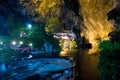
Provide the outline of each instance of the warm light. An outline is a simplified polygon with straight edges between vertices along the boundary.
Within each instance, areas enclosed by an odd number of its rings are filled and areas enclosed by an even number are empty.
[[[100,1],[97,1],[95,2],[91,0],[81,0],[81,6],[83,15],[82,15],[84,20],[85,28],[83,28],[82,32],[82,36],[85,36],[87,39],[92,45],[92,49],[89,50],[89,53],[94,53],[98,52],[98,45],[101,41],[109,39],[108,36],[109,33],[114,29],[113,25],[114,24],[109,21],[108,22],[108,18],[107,13],[115,7],[116,3],[111,0],[108,2],[110,3],[105,5],[103,4],[104,0]],[[99,10],[98,8],[99,6]],[[109,5],[110,4],[112,5]],[[108,7],[105,7],[106,6]]]
[[[66,51],[61,51],[60,54],[62,56],[64,56],[66,53]]]
[[[20,40],[19,44],[23,44],[22,40],[21,42]]]
[[[14,41],[13,40],[12,45],[16,45],[16,41]]]
[[[64,49],[64,50],[60,52],[60,56],[67,56],[68,54],[69,53],[70,53],[68,49]]]

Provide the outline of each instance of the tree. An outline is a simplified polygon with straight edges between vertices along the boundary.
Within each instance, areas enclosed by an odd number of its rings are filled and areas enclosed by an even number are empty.
[[[45,20],[49,18],[50,17],[57,16],[59,11],[59,5],[63,3],[63,1],[61,0],[28,0],[30,1],[24,0],[20,0],[21,5],[25,7],[27,11],[27,16],[33,20],[34,21],[38,22],[42,20],[42,19],[46,19]]]
[[[21,20],[24,18],[20,19],[14,17],[16,16],[11,16],[9,17],[8,18],[8,23],[7,21],[8,24],[7,29],[10,37],[15,38],[19,37],[20,31],[20,29],[26,27],[24,25],[24,21]]]
[[[45,26],[45,28],[46,32],[51,33],[61,32],[63,29],[61,27],[59,20],[56,18],[50,18],[47,22]]]
[[[0,50],[0,62],[7,64],[12,61],[16,59],[17,57],[14,51],[14,50],[11,49],[7,47],[7,48],[2,49],[4,50]]]
[[[120,42],[116,42],[112,43],[111,41],[107,40],[106,41],[102,41],[99,45],[100,52],[98,66],[97,65],[98,70],[100,73],[100,80],[119,80],[120,78],[119,73],[120,75],[120,66],[119,68],[120,64],[120,53],[119,55],[120,49]]]
[[[19,38],[19,39],[24,41],[24,42],[27,46],[29,43],[33,43],[33,46],[37,48],[41,48],[43,45],[46,38],[46,33],[43,25],[39,24],[35,24],[31,26],[33,27],[30,29],[25,28],[25,27],[21,29],[21,33],[23,30],[26,34],[27,35]]]
[[[1,50],[0,51],[0,66],[1,64],[0,68],[0,71],[6,71],[7,70],[7,66],[6,65],[18,58],[14,50],[9,47],[8,46],[7,44],[3,44],[3,46],[1,45],[0,45],[1,47],[2,46],[2,48],[0,47]],[[3,67],[1,67],[1,66],[2,66]]]

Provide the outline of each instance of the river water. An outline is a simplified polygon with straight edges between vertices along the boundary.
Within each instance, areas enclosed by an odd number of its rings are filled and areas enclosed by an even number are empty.
[[[85,51],[77,51],[77,53],[71,54],[73,55],[69,54],[69,51],[68,51],[63,55],[66,56],[70,56],[74,57],[75,62],[76,64],[76,68],[75,66],[76,70],[76,79],[74,80],[98,80],[99,76],[99,74],[97,70],[98,55],[99,54],[89,54]]]

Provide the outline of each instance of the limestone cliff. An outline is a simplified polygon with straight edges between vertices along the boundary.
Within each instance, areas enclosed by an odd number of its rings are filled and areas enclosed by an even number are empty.
[[[82,34],[84,36],[88,39],[91,44],[92,42],[93,47],[97,46],[100,41],[108,39],[108,33],[112,31],[114,27],[113,28],[113,24],[109,21],[108,20],[107,12],[108,14],[110,10],[111,11],[114,7],[115,8],[117,4],[117,1],[115,0],[79,0],[80,2],[82,11],[82,15],[84,22],[85,27],[84,28]]]

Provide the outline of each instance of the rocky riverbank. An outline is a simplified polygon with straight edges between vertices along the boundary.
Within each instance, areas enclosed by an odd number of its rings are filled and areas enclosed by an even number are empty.
[[[48,58],[42,58],[38,59],[24,59],[17,61],[15,61],[9,64],[8,67],[8,71],[6,72],[4,72],[3,77],[2,75],[1,80],[74,80],[72,74],[72,64],[67,60],[63,58],[52,58],[54,59]]]

